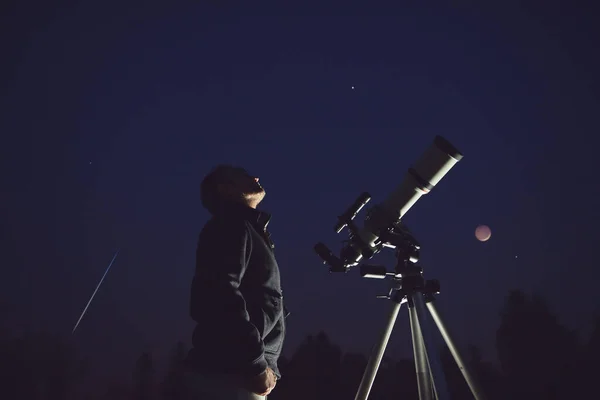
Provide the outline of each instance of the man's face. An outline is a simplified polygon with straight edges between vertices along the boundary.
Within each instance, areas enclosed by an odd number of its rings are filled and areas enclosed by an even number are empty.
[[[226,179],[227,183],[221,185],[220,189],[223,194],[230,199],[244,203],[253,208],[255,208],[262,200],[265,197],[266,193],[264,189],[260,184],[258,178],[250,174],[245,170],[241,168],[233,168],[227,172]]]

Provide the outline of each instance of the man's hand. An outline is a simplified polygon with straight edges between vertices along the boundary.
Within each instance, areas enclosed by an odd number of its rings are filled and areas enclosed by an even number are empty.
[[[253,393],[263,396],[267,396],[272,391],[276,384],[277,379],[273,371],[268,367],[264,372],[257,376],[249,379],[246,385],[246,388]]]

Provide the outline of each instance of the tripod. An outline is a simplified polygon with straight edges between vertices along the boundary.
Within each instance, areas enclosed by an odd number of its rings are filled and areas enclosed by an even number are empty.
[[[443,371],[438,367],[433,375],[430,361],[433,345],[427,346],[423,336],[429,339],[429,331],[422,326],[426,317],[424,309],[428,310],[460,370],[473,395],[476,400],[485,400],[482,393],[472,376],[468,371],[463,360],[448,331],[435,305],[434,294],[439,294],[440,286],[438,280],[424,280],[422,268],[417,265],[419,246],[412,236],[405,233],[400,236],[393,235],[385,247],[396,248],[397,265],[394,273],[389,273],[382,266],[361,265],[361,276],[371,278],[384,278],[388,276],[393,276],[393,285],[388,295],[378,297],[388,299],[393,302],[393,306],[384,329],[378,342],[373,349],[356,395],[355,400],[367,400],[402,304],[407,303],[409,316],[419,397],[420,400],[445,400],[450,398],[444,381],[436,386],[434,375],[443,377]]]

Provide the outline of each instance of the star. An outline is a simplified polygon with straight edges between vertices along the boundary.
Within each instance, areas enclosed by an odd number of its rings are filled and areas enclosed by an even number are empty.
[[[353,86],[350,88],[353,90],[356,88]]]

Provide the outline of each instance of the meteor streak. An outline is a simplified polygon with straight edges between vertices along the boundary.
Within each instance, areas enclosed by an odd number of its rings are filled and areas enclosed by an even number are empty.
[[[103,275],[96,288],[90,298],[87,304],[83,310],[78,320],[73,329],[72,334],[74,334],[74,333],[81,321],[91,303],[93,299],[100,287],[107,274],[114,262],[119,252],[119,250],[117,250],[108,266]]]

